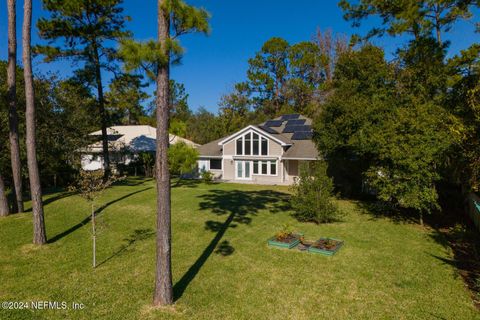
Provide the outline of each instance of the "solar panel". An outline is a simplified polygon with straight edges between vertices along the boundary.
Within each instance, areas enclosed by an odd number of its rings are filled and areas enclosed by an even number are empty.
[[[286,126],[295,125],[303,125],[305,123],[306,119],[298,119],[294,120],[288,120],[286,124]]]
[[[296,132],[293,134],[291,139],[294,140],[308,140],[312,139],[313,136],[313,132],[308,132],[304,131],[306,132]]]
[[[284,115],[280,118],[283,120],[287,120],[298,119],[300,115],[298,114],[287,114],[289,115]]]
[[[279,133],[277,131],[269,127],[265,126],[259,126],[259,128],[267,132],[268,133],[275,134]]]
[[[286,133],[305,132],[311,131],[311,126],[309,125],[288,125],[290,126],[285,126],[284,130],[281,132]]]
[[[268,120],[270,121],[266,121],[265,126],[270,127],[280,127],[282,125],[283,121],[281,120]]]

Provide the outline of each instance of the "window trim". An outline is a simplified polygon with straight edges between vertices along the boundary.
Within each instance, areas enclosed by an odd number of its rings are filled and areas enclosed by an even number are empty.
[[[235,156],[251,156],[268,157],[270,153],[269,154],[270,144],[270,139],[263,135],[252,130],[250,130],[233,140],[235,144]],[[258,135],[258,154],[253,154],[253,137],[254,133]],[[246,135],[250,135],[250,150],[249,154],[246,154],[245,149]],[[262,141],[266,141],[266,154],[263,154],[263,145]],[[241,142],[241,149],[242,153],[239,153],[238,144],[239,139]]]
[[[219,171],[223,170],[223,160],[221,159],[209,159],[209,170],[221,170]],[[220,167],[219,169],[215,168],[212,168],[211,164],[212,160],[215,160],[220,162]]]
[[[254,173],[253,169],[254,167],[253,163],[252,165],[252,174],[250,175],[261,176],[268,176],[275,177],[279,175],[279,161],[277,160],[264,160],[258,159],[260,160],[252,160],[252,162],[258,161],[258,173]],[[262,167],[263,163],[266,163],[267,165],[267,173],[265,174],[262,173]],[[276,174],[271,174],[271,166],[273,162],[275,164]]]

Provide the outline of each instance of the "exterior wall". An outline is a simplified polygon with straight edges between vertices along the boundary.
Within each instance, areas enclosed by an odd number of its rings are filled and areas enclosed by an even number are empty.
[[[197,161],[198,172],[197,173],[198,177],[202,171],[210,171],[213,175],[215,180],[216,179],[223,179],[223,171],[218,169],[211,169],[210,166],[210,159],[208,158],[200,157]],[[222,169],[224,164],[222,162]]]
[[[289,184],[292,184],[294,181],[297,176],[298,178],[299,172],[299,161],[297,160],[283,160],[287,162],[286,166],[285,179]]]
[[[285,182],[283,179],[284,165],[283,161],[278,161],[277,164],[277,175],[274,176],[270,175],[260,175],[252,174],[252,178],[249,182],[260,184],[284,184]]]
[[[226,180],[234,180],[235,178],[235,164],[233,160],[231,159],[225,159],[225,157],[222,164],[223,166],[223,179]]]
[[[223,145],[223,152],[224,156],[227,155],[231,155],[231,156],[235,155],[235,139],[234,139]]]
[[[284,167],[282,161],[277,161],[277,175],[273,176],[269,175],[260,175],[251,173],[251,179],[236,179],[235,166],[235,160],[268,160],[279,159],[284,152],[282,146],[278,143],[267,138],[268,140],[268,156],[254,155],[250,155],[236,156],[236,139],[233,139],[223,145],[223,152],[224,156],[223,165],[224,170],[223,179],[225,180],[243,183],[273,184],[283,184],[283,177]],[[254,170],[252,166],[250,170]]]
[[[212,169],[210,171],[213,175],[215,180],[216,179],[223,179],[223,172],[222,170]]]

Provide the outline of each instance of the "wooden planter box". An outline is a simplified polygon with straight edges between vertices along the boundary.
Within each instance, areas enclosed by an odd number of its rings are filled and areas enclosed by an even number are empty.
[[[300,242],[300,237],[302,237],[304,235],[300,233],[297,233],[292,235],[296,236],[295,237],[295,239],[288,243],[283,242],[275,240],[275,236],[269,239],[268,240],[267,242],[269,246],[273,246],[278,247],[290,249],[296,247]]]
[[[330,256],[334,255],[343,245],[345,243],[341,240],[332,238],[321,238],[317,240],[317,242],[323,240],[332,240],[337,242],[337,244],[335,248],[331,249],[321,249],[311,246],[308,248],[308,252],[325,255]]]

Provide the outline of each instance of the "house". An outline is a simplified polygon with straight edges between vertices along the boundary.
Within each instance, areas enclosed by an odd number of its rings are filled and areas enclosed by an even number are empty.
[[[138,154],[142,152],[149,152],[154,153],[156,149],[156,128],[146,125],[126,125],[124,126],[114,126],[107,128],[109,155],[110,161],[114,168],[119,164],[123,164],[127,165],[138,157]],[[88,134],[97,141],[78,151],[81,153],[81,165],[83,170],[97,170],[103,168],[103,149],[101,137],[101,130]],[[170,134],[169,137],[170,144],[174,144],[179,142],[183,142],[193,147],[199,146],[191,141],[175,135]]]
[[[213,173],[216,179],[245,183],[268,184],[292,184],[299,173],[299,164],[304,161],[313,161],[318,160],[318,151],[312,140],[313,132],[311,126],[312,120],[297,114],[289,114],[265,122],[259,125],[250,125],[228,136],[203,145],[198,148],[199,154],[198,167],[200,171],[209,171]]]

